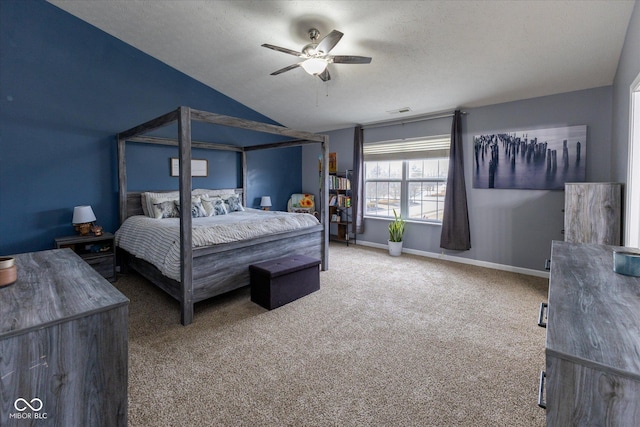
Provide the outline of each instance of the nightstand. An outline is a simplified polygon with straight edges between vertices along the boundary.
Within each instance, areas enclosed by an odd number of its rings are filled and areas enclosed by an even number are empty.
[[[115,243],[113,234],[105,232],[100,236],[91,235],[83,236],[78,235],[61,237],[55,239],[56,248],[70,248],[100,274],[111,282],[116,281]]]

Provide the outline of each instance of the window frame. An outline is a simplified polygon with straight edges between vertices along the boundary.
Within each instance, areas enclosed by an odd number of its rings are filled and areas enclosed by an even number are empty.
[[[447,172],[449,165],[448,149],[445,157],[440,149],[437,154],[431,156],[412,151],[407,151],[400,159],[397,153],[391,154],[386,158],[385,154],[377,154],[372,158],[367,159],[366,153],[363,160],[364,174],[364,192],[365,208],[363,213],[365,218],[380,219],[394,219],[388,209],[386,215],[377,215],[369,214],[366,207],[369,200],[367,193],[367,188],[369,183],[400,183],[400,216],[407,221],[412,221],[428,224],[442,224],[442,219],[432,219],[410,218],[409,193],[409,188],[411,183],[435,183],[436,185],[443,184],[446,186],[448,172],[443,175],[445,176],[413,178],[410,177],[410,162],[420,160],[446,160],[447,164]],[[368,178],[368,169],[369,165],[380,162],[393,162],[396,161],[402,161],[402,171],[401,178]],[[428,144],[429,140],[440,141],[444,138],[450,139],[449,135],[430,138],[419,138]],[[440,203],[444,204],[444,196]],[[397,142],[402,145],[402,140]]]

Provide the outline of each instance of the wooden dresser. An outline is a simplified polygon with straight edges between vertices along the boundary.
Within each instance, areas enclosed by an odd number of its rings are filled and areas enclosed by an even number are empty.
[[[565,241],[580,243],[590,243],[612,245],[621,245],[622,195],[622,183],[596,183],[582,182],[580,183],[565,183],[564,229]]]
[[[0,288],[0,397],[0,426],[127,426],[128,346],[128,299],[70,249],[58,249],[47,251],[15,255],[18,278],[14,284]]]
[[[548,426],[618,426],[623,427],[640,425],[640,278],[613,273],[613,246],[553,241],[548,303],[546,347],[546,377],[540,393],[546,388],[546,413]]]

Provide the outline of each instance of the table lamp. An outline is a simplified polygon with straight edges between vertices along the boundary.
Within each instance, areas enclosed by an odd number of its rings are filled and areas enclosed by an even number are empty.
[[[268,211],[272,205],[271,199],[270,196],[262,196],[260,205],[263,210]]]
[[[92,224],[90,224],[96,220],[95,214],[90,206],[75,206],[73,214],[72,223],[80,234],[84,236],[88,235]]]

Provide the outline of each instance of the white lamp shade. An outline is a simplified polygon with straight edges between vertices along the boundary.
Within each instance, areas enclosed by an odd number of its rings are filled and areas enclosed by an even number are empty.
[[[261,199],[260,207],[271,207],[272,205],[271,199],[270,196],[263,196]]]
[[[97,220],[91,206],[76,206],[73,213],[72,224],[78,224],[89,223]]]

